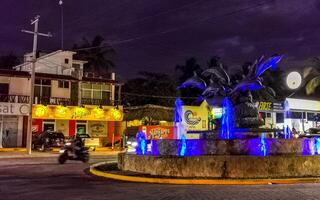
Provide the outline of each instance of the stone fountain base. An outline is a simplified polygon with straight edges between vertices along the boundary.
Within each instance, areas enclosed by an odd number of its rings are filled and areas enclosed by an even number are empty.
[[[248,179],[257,178],[277,178],[300,177],[315,177],[320,176],[320,156],[308,156],[282,155],[261,157],[255,156],[247,156],[243,155],[239,156],[233,155],[218,155],[196,156],[188,156],[184,157],[174,156],[165,156],[137,155],[121,153],[118,158],[118,167],[120,170],[160,176],[198,178],[244,178]]]
[[[138,155],[123,153],[119,155],[119,159],[118,166],[121,170],[161,176],[209,178],[272,178],[295,177],[315,177],[320,176],[320,156],[315,156],[320,154],[320,142],[319,138],[305,138],[285,140],[286,139],[260,138],[225,140],[153,140],[151,150],[147,155]],[[178,156],[183,152],[185,156]]]

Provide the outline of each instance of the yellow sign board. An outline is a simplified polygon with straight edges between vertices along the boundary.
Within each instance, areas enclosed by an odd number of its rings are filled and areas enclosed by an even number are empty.
[[[39,104],[32,107],[32,114],[33,118],[38,119],[36,118],[43,119],[53,119],[76,120],[88,120],[105,121],[122,121],[123,117],[123,113],[121,110],[114,108],[104,109],[106,108],[92,107],[75,107],[53,106],[46,106]]]
[[[208,105],[206,101],[202,101],[204,102],[199,106],[183,106],[183,118],[182,116],[184,126],[185,126],[187,131],[190,130],[195,130],[193,131],[200,130],[208,130],[208,115],[209,113],[207,107]]]
[[[272,102],[259,102],[259,108],[257,109],[262,110],[268,110],[266,111],[272,110]]]

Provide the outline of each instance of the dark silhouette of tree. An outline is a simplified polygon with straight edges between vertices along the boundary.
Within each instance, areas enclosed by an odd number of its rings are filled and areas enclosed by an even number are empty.
[[[311,66],[309,67],[304,68],[303,78],[305,79],[305,85],[303,86],[305,90],[305,94],[319,97],[319,93],[320,79],[320,58],[316,57],[314,58],[313,58],[311,62]]]
[[[19,59],[16,55],[11,52],[10,53],[6,55],[0,56],[0,69],[13,69],[11,68],[17,65],[20,64],[20,60]]]
[[[183,82],[194,74],[194,72],[198,73],[199,75],[202,71],[202,69],[201,67],[197,62],[196,58],[192,57],[192,58],[187,59],[184,65],[177,65],[175,68],[179,75],[178,74],[179,83],[183,83]]]
[[[90,41],[86,38],[83,38],[83,43],[79,45],[75,44],[73,48],[77,53],[74,58],[87,61],[89,62],[84,66],[86,71],[94,72],[101,75],[108,73],[110,69],[115,66],[114,65],[113,58],[115,54],[115,50],[110,46],[105,43],[104,44],[104,39],[102,36],[98,35],[94,37],[92,41]],[[76,49],[81,49],[79,50]]]
[[[166,74],[160,73],[155,73],[143,71],[139,73],[140,77],[129,80],[124,85],[122,94],[124,102],[129,106],[137,106],[141,105],[150,104],[166,106],[174,106],[175,98],[170,97],[177,97],[176,83],[172,77]]]
[[[192,58],[187,59],[184,65],[178,65],[175,67],[176,75],[176,76],[178,80],[178,85],[179,85],[189,78],[193,76],[195,73],[199,75],[200,75],[202,71],[203,71],[201,67],[197,62],[196,58],[192,57]],[[195,99],[200,96],[202,92],[197,88],[185,87],[187,88],[183,88],[179,91],[181,97],[194,97],[194,99],[190,98],[191,99],[183,99],[184,104],[189,105],[191,105],[198,102]]]

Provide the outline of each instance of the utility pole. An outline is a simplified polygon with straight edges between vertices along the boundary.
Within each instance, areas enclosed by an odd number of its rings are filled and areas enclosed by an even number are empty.
[[[61,50],[63,50],[64,46],[64,23],[63,8],[63,1],[61,0],[59,0],[59,4],[61,9]]]
[[[35,20],[31,20],[31,25],[34,25],[34,31],[22,30],[22,32],[26,33],[33,34],[33,50],[32,61],[31,78],[30,89],[31,87],[31,92],[29,100],[29,117],[28,128],[26,146],[28,155],[29,154],[31,154],[32,138],[32,110],[34,98],[34,92],[35,72],[35,64],[37,60],[36,56],[37,50],[37,40],[38,36],[52,37],[51,33],[48,32],[47,34],[41,33],[38,32],[38,25],[40,16],[38,15],[33,19]]]

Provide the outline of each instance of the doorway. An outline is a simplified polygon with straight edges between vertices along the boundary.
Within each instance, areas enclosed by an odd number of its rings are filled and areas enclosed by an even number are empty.
[[[86,134],[87,132],[87,123],[85,122],[77,122],[76,125],[76,134]]]
[[[53,121],[44,121],[43,124],[43,131],[54,131],[55,129],[55,122]]]

